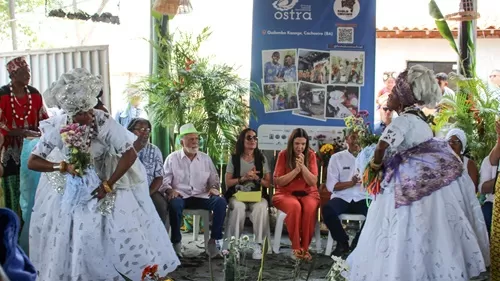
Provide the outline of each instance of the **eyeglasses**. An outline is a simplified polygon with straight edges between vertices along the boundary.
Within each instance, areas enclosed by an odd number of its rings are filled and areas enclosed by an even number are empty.
[[[490,75],[489,78],[494,78],[500,75]]]
[[[149,128],[134,128],[134,131],[139,131],[144,133],[145,132],[150,133],[151,131],[151,129]]]
[[[258,137],[256,136],[247,136],[246,139],[248,141],[253,141],[251,140],[258,141]]]
[[[448,143],[451,145],[456,145],[461,144],[461,141],[459,140],[448,140]]]
[[[390,111],[391,111],[393,110],[387,107],[383,107],[383,109],[385,112]]]

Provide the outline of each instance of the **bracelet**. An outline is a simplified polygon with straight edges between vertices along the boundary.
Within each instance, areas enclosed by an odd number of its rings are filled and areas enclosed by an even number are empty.
[[[380,170],[382,166],[382,163],[378,164],[375,163],[373,159],[368,163],[370,163],[370,167],[374,170]]]
[[[112,188],[110,186],[107,181],[103,181],[102,184],[106,193],[110,193],[112,192]]]

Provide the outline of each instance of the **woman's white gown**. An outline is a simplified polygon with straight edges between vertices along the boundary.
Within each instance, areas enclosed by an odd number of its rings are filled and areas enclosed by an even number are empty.
[[[462,175],[450,184],[406,206],[395,207],[394,180],[382,182],[383,194],[378,194],[370,206],[366,221],[356,248],[348,258],[350,270],[347,281],[426,281],[430,280],[441,281],[467,281],[485,271],[490,262],[489,253],[489,243],[483,215],[478,201],[471,186],[472,182],[465,170]],[[413,114],[403,114],[392,122],[385,130],[381,139],[391,144],[385,156],[414,147],[433,138],[432,129],[422,120]],[[399,171],[419,181],[418,168]]]
[[[40,281],[101,281],[122,280],[118,272],[125,274],[133,280],[140,280],[144,266],[158,264],[161,275],[172,272],[180,263],[174,251],[165,228],[160,219],[150,198],[144,168],[138,160],[114,187],[116,191],[115,200],[106,208],[99,208],[96,199],[91,199],[90,192],[99,185],[100,181],[97,175],[107,179],[116,166],[118,156],[132,147],[135,136],[118,124],[104,112],[95,110],[95,116],[98,127],[98,137],[92,142],[91,153],[96,165],[83,179],[87,186],[82,190],[76,190],[73,184],[77,179],[66,176],[66,184],[61,184],[61,178],[58,173],[44,173],[40,180],[36,195],[30,226],[30,257],[38,272]],[[40,125],[43,135],[33,153],[57,163],[65,157],[60,151],[66,151],[60,137],[59,130],[66,123],[67,115],[53,117]]]

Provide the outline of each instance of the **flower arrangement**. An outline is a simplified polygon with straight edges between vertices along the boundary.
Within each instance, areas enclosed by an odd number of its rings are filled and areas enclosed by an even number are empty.
[[[334,145],[329,143],[324,143],[326,144],[321,145],[318,155],[318,156],[326,166],[327,162],[328,163],[331,157],[335,152],[335,147]]]
[[[60,131],[61,137],[64,144],[68,147],[68,151],[69,157],[68,164],[73,165],[75,169],[75,171],[80,177],[84,175],[85,171],[90,165],[91,156],[90,155],[89,150],[91,138],[90,133],[91,130],[90,127],[84,125],[80,126],[80,125],[76,123],[72,123],[63,127]]]
[[[334,261],[332,266],[326,277],[327,281],[346,281],[348,272],[349,269],[347,264],[346,261],[339,257],[333,256],[332,257],[333,261]]]
[[[245,250],[250,248],[249,237],[245,235],[238,239],[233,236],[229,240],[229,246],[227,250],[223,250],[222,253],[224,257],[224,269],[225,281],[233,281],[246,280],[246,272],[242,272],[242,264],[245,264],[246,258]]]
[[[379,136],[372,133],[370,126],[370,122],[365,122],[369,115],[368,111],[362,110],[355,115],[347,117],[344,119],[346,126],[346,128],[358,133],[360,144],[362,148],[369,146],[369,145],[377,143],[379,139]]]

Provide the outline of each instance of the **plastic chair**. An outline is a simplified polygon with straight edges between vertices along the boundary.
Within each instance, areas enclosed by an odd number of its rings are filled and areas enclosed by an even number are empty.
[[[357,214],[343,214],[339,216],[340,221],[358,221],[360,222],[360,226],[361,228],[363,224],[366,219],[367,218],[363,215]],[[332,252],[333,242],[334,241],[332,237],[330,232],[329,231],[328,238],[325,253],[326,256],[330,256]]]
[[[286,213],[283,212],[279,210],[278,209],[278,213],[276,222],[275,231],[272,249],[274,253],[279,253],[282,233],[285,217],[286,219]],[[321,243],[320,228],[320,224],[316,222],[315,230],[316,250],[318,253],[321,252]]]
[[[199,232],[199,228],[200,218],[202,218],[204,223],[203,227],[204,231],[204,236],[205,242],[204,240],[205,247],[206,249],[209,240],[210,226],[210,211],[202,209],[184,209],[183,211],[183,215],[192,215],[193,217],[193,239],[194,241],[198,241]],[[168,218],[168,216],[165,224],[166,228],[170,235],[170,223]]]

